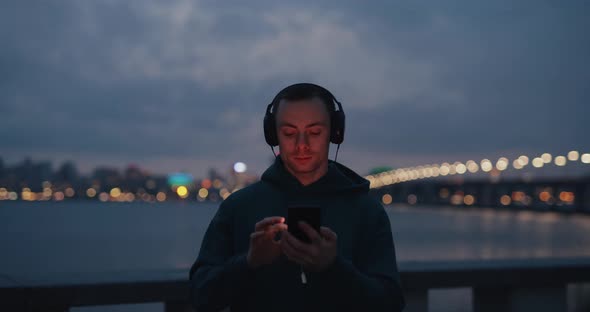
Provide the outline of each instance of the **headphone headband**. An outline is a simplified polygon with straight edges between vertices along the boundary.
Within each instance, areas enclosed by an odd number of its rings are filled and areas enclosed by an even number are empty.
[[[277,146],[279,142],[278,139],[276,125],[276,114],[273,110],[288,90],[298,87],[307,87],[314,88],[324,94],[317,95],[325,102],[328,98],[332,102],[332,106],[329,108],[330,112],[331,129],[330,136],[330,142],[338,145],[342,143],[344,138],[345,122],[345,115],[341,104],[330,91],[318,85],[309,83],[297,83],[284,88],[274,97],[271,103],[267,105],[264,121],[264,133],[266,142],[272,147]],[[329,103],[324,103],[326,104],[330,106]],[[335,109],[337,105],[338,110]]]

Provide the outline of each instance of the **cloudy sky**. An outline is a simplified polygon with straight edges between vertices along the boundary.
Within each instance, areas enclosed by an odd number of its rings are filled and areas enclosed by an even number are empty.
[[[8,1],[0,3],[0,155],[9,166],[28,156],[35,160],[50,160],[56,166],[64,160],[74,160],[85,173],[100,164],[122,168],[132,162],[157,173],[183,170],[202,176],[211,167],[226,171],[234,161],[244,161],[253,173],[262,173],[273,155],[264,142],[262,130],[263,111],[277,91],[289,84],[302,81],[314,82],[329,88],[343,104],[347,117],[347,133],[337,159],[362,174],[379,164],[397,167],[449,161],[544,153],[564,154],[573,149],[590,153],[590,38],[590,5],[583,1],[393,1],[335,1],[317,5],[316,1],[169,1],[128,0],[112,1]]]

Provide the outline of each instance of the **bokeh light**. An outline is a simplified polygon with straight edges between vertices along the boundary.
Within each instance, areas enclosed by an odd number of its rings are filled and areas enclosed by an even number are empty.
[[[233,167],[235,172],[240,173],[244,173],[247,169],[247,167],[245,163],[241,162],[236,162]]]
[[[487,172],[491,171],[493,167],[491,161],[487,159],[484,159],[480,162],[482,171]]]
[[[207,197],[209,194],[208,190],[205,188],[200,188],[198,192],[198,196],[203,199],[207,198]]]
[[[182,198],[184,198],[188,197],[188,190],[186,186],[179,186],[176,190],[177,195]]]
[[[544,163],[543,159],[538,157],[533,159],[532,163],[535,168],[539,168],[543,167]]]
[[[567,157],[569,161],[577,161],[579,158],[579,152],[577,151],[572,151],[568,152],[568,153]]]
[[[116,187],[110,190],[110,196],[114,198],[118,198],[121,194],[121,192],[120,188]]]
[[[565,166],[567,161],[565,156],[558,156],[554,158],[555,165],[560,166]]]
[[[86,195],[90,198],[91,198],[95,197],[97,193],[95,189],[93,188],[88,188],[86,192]]]
[[[392,202],[392,196],[389,194],[385,194],[382,196],[382,200],[383,204],[388,205],[390,205]]]

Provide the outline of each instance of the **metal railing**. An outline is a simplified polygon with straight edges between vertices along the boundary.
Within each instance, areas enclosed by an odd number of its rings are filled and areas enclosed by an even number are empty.
[[[413,312],[428,312],[428,289],[467,287],[472,289],[472,307],[474,312],[497,311],[568,311],[567,288],[569,284],[590,282],[590,258],[572,259],[496,260],[455,261],[441,262],[400,262],[399,267],[407,305],[404,311]],[[104,275],[98,280],[90,276],[77,276],[77,281],[62,283],[51,279],[26,285],[0,286],[0,311],[68,311],[70,307],[158,302],[163,302],[165,312],[191,311],[189,300],[189,281],[183,276],[187,275],[188,269],[171,272],[138,272],[122,276],[118,274],[110,276],[118,277],[109,282],[109,277]],[[587,308],[589,294],[578,296],[577,310]]]

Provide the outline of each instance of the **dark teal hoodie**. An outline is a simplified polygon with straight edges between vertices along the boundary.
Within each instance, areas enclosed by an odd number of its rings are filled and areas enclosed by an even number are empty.
[[[232,312],[243,311],[401,311],[405,305],[399,278],[391,229],[389,219],[381,204],[368,195],[369,183],[350,169],[330,160],[327,173],[314,183],[304,186],[284,168],[281,158],[277,157],[274,164],[265,171],[260,181],[234,193],[222,203],[206,231],[198,258],[190,270],[191,288],[191,302],[196,311],[218,311],[230,305]],[[338,255],[333,265],[323,272],[318,273],[306,272],[307,284],[302,284],[300,267],[282,256],[272,264],[256,269],[249,268],[246,259],[249,246],[249,238],[257,222],[269,216],[287,216],[287,205],[296,203],[320,205],[322,225],[331,228],[338,236]]]

